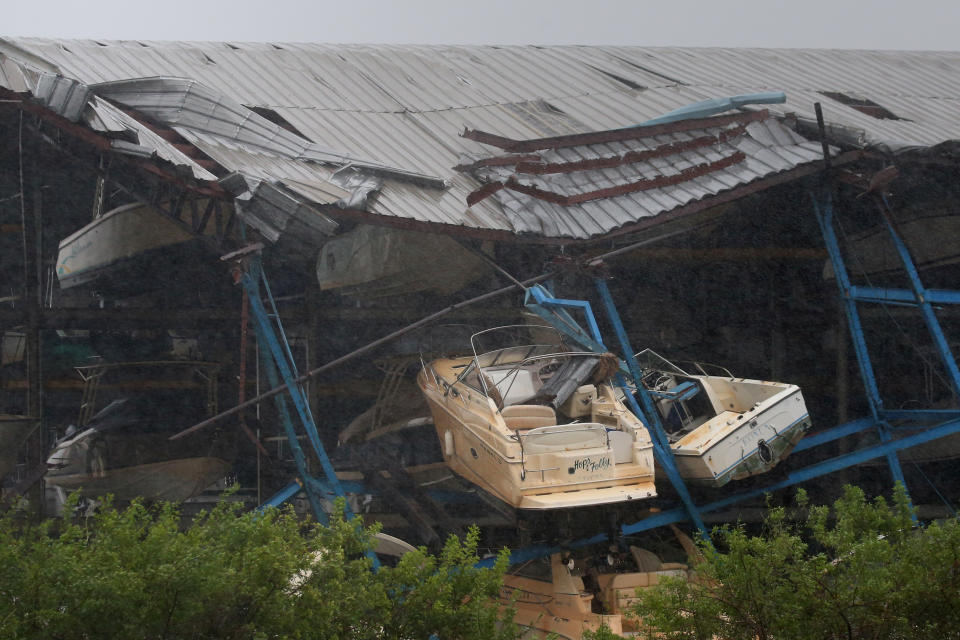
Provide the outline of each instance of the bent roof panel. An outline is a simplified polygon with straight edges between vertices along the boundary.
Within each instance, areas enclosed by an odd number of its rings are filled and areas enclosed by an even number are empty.
[[[7,42],[58,67],[66,77],[88,84],[157,76],[188,78],[243,105],[270,108],[317,144],[347,155],[444,178],[452,185],[444,191],[388,179],[368,203],[369,213],[421,222],[582,238],[590,237],[817,158],[812,146],[776,144],[779,130],[754,131],[756,137],[741,144],[746,160],[666,189],[653,189],[611,201],[599,200],[579,205],[578,218],[546,212],[539,203],[524,203],[505,195],[467,207],[464,197],[480,184],[453,170],[461,155],[490,153],[482,144],[458,137],[463,128],[483,129],[499,135],[523,139],[630,126],[680,106],[706,98],[771,90],[785,90],[789,102],[770,108],[773,113],[795,112],[812,120],[814,100],[823,101],[828,121],[863,130],[867,143],[897,147],[934,144],[960,138],[960,120],[955,117],[960,98],[960,53],[696,48],[354,45],[53,40],[14,37]],[[904,119],[878,119],[821,94],[825,91],[849,92],[873,100]],[[323,183],[330,173],[308,158],[294,159],[305,164],[296,172],[285,162],[283,173]],[[675,168],[710,161],[711,150],[698,150],[674,157]],[[222,162],[257,163],[256,152],[218,150]],[[577,178],[601,186],[616,173],[595,172]],[[266,165],[261,173],[272,176],[280,167]],[[8,85],[16,84],[17,73],[4,73]],[[605,151],[602,147],[583,151],[595,155]],[[649,166],[666,170],[661,160]]]

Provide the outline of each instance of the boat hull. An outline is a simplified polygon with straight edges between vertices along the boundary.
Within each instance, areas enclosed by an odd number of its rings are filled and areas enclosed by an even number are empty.
[[[615,452],[606,426],[592,423],[547,426],[510,432],[501,413],[488,397],[459,383],[457,389],[445,392],[422,371],[417,380],[428,402],[446,463],[452,471],[517,509],[546,510],[619,503],[655,497],[653,450],[645,427],[634,418],[635,435],[618,432],[628,442]],[[607,388],[610,415],[627,415],[627,410],[612,399],[613,391]],[[530,421],[545,407],[521,405],[504,408],[515,412],[530,411]]]
[[[117,502],[128,502],[138,497],[153,500],[181,501],[198,494],[218,479],[226,475],[231,467],[229,462],[213,457],[198,457],[171,460],[134,466],[109,469],[94,473],[71,473],[61,474],[51,470],[45,477],[47,484],[57,486],[68,492],[78,491],[86,497],[102,497],[111,494]]]
[[[693,484],[721,487],[731,481],[768,472],[789,454],[810,427],[811,421],[798,388],[791,385],[787,390],[771,400],[766,407],[746,413],[722,412],[714,418],[696,429],[672,446],[676,463],[681,476]]]
[[[177,273],[191,262],[185,257],[201,249],[200,239],[151,206],[141,203],[135,203],[114,209],[97,218],[60,242],[56,270],[61,288],[68,288],[96,282],[98,287],[121,291],[138,291],[149,288],[160,272],[169,277],[171,272]],[[135,277],[141,271],[144,278]],[[200,206],[201,210],[207,204],[203,201]]]

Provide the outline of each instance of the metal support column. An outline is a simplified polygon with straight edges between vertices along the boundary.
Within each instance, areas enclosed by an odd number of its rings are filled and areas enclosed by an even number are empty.
[[[833,227],[833,212],[832,196],[828,188],[823,186],[819,196],[813,196],[814,211],[823,236],[846,312],[850,333],[870,408],[881,442],[886,443],[891,441],[889,426],[883,414],[883,404],[859,315],[856,297],[851,294],[851,283],[840,249],[838,240]],[[900,482],[906,490],[906,483],[896,450],[892,450],[885,454],[894,482]]]
[[[326,485],[336,497],[345,497],[344,492],[318,434],[303,386],[297,382],[298,374],[271,292],[258,257],[251,261],[248,270],[241,275],[241,281],[249,299],[250,309],[261,348],[262,361],[271,387],[276,387],[283,383],[287,384],[287,393],[276,396],[277,407],[296,462],[303,486],[318,521],[324,522],[328,519],[322,508],[317,488],[319,484],[311,477],[306,466],[306,458],[303,453],[286,403],[288,396],[293,405],[299,422],[327,478]],[[266,294],[272,313],[268,313],[261,297],[261,285]],[[349,506],[345,505],[346,517],[351,517]],[[279,496],[275,496],[267,503],[273,503]],[[282,494],[294,495],[285,489]]]
[[[629,341],[627,334],[605,280],[601,278],[595,278],[595,284],[618,339],[635,386],[635,393],[631,393],[631,389],[622,383],[622,376],[618,375],[618,379],[633,410],[639,415],[644,416],[654,441],[654,451],[658,461],[667,474],[668,478],[678,493],[691,519],[707,540],[709,531],[704,524],[697,508],[676,466],[671,448],[657,409],[642,383],[642,374]],[[637,404],[636,397],[640,398],[643,405],[643,411]]]

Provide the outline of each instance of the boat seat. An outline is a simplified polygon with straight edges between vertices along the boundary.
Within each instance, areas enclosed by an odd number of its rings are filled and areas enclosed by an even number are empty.
[[[501,413],[507,428],[512,431],[525,430],[547,426],[552,426],[557,424],[556,414],[551,407],[543,405],[530,405],[525,404],[502,407]]]

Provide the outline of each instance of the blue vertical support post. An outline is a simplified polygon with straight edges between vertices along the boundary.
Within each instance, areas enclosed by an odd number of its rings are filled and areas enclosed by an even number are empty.
[[[622,376],[618,375],[631,409],[644,417],[652,436],[655,454],[661,466],[666,472],[671,483],[679,495],[693,523],[701,532],[704,537],[708,537],[708,531],[691,496],[676,466],[670,446],[655,406],[642,384],[642,374],[629,342],[627,334],[605,280],[596,277],[595,283],[623,352],[636,389],[636,394],[644,405],[643,410],[638,406],[635,396],[628,387],[622,384]]]
[[[284,345],[280,343],[260,295],[260,282],[265,281],[259,259],[252,262],[248,271],[242,275],[241,281],[248,295],[258,337],[267,349],[270,358],[265,359],[268,377],[273,374],[270,384],[275,387],[282,381],[287,387],[287,394],[292,402],[299,420],[328,480],[328,485],[339,498],[345,495],[320,439],[303,388],[297,380],[289,349],[278,318],[276,320]],[[322,521],[327,518],[319,507],[319,502],[305,467],[301,468],[298,459],[298,470],[304,479],[304,488],[311,500],[311,504],[318,519]],[[285,403],[280,411],[293,450],[299,446]],[[351,517],[349,506],[345,504],[346,516]],[[271,292],[267,289],[274,311]]]
[[[881,442],[886,443],[892,441],[888,426],[883,418],[883,405],[859,315],[856,298],[851,292],[851,284],[833,226],[833,212],[832,197],[827,186],[822,186],[820,199],[814,194],[812,198],[816,217],[822,233],[844,304],[851,337],[869,404]],[[907,484],[895,449],[885,454],[894,482],[900,482],[906,490]]]
[[[308,471],[306,459],[291,419],[286,399],[281,393],[273,397],[277,408],[301,481],[300,484],[306,494],[312,510],[317,521],[323,523],[327,523],[327,516],[322,507],[319,497],[314,490],[312,484],[307,481]],[[268,384],[273,388],[280,384],[275,364],[267,350],[260,349],[260,360],[266,374]],[[292,497],[298,492],[285,492],[285,497],[277,502],[275,506]],[[260,334],[259,327],[256,333]]]
[[[960,370],[952,353],[944,333],[930,303],[928,293],[921,281],[917,269],[908,249],[900,236],[896,231],[890,216],[890,206],[886,196],[881,196],[878,203],[884,222],[907,273],[916,302],[920,310],[949,377],[954,394],[960,399]]]

